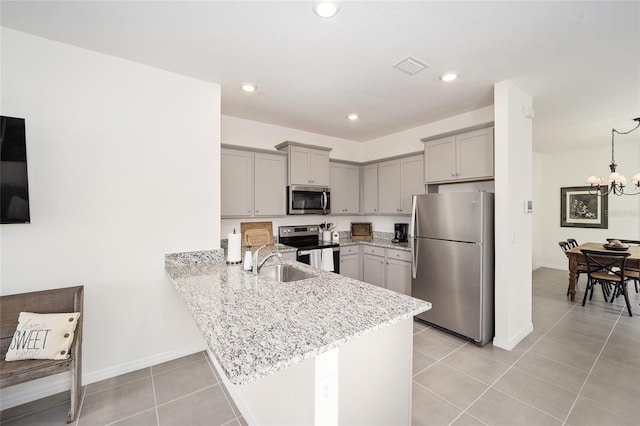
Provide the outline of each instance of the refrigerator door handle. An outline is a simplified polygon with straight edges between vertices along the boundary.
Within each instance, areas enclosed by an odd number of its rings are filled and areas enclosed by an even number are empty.
[[[411,244],[410,242],[412,257],[411,261],[412,269],[412,278],[415,279],[417,278],[417,247],[416,240],[415,236],[410,238]]]
[[[416,238],[416,225],[417,215],[416,217],[417,209],[417,196],[414,195],[412,199],[412,205],[410,229],[410,235],[412,259],[412,277],[414,280],[417,276],[417,245],[415,240]]]
[[[417,209],[417,197],[415,194],[412,198],[411,222],[410,225],[410,237],[416,237],[416,225],[417,215],[416,217]]]

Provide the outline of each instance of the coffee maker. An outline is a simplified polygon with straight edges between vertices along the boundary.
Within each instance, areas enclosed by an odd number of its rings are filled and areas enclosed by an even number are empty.
[[[408,240],[408,224],[406,223],[395,223],[394,226],[394,237],[391,241],[395,243],[403,242],[407,242]]]

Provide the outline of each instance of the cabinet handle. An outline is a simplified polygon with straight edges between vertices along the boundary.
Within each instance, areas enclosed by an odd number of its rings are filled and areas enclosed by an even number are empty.
[[[257,208],[255,212],[258,213],[259,213],[259,210]]]
[[[251,210],[246,211],[249,213],[251,213]]]

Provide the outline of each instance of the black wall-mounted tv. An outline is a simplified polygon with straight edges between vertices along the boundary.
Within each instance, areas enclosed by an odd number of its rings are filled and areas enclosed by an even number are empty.
[[[4,224],[17,223],[30,223],[29,195],[28,186],[25,125],[25,119],[4,116],[0,116],[0,223]]]

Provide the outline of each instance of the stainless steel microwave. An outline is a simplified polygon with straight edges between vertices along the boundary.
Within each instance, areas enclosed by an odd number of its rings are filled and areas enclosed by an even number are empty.
[[[331,211],[330,207],[331,203],[330,188],[326,187],[292,185],[288,187],[287,196],[287,214],[291,215],[314,214],[329,214]]]

